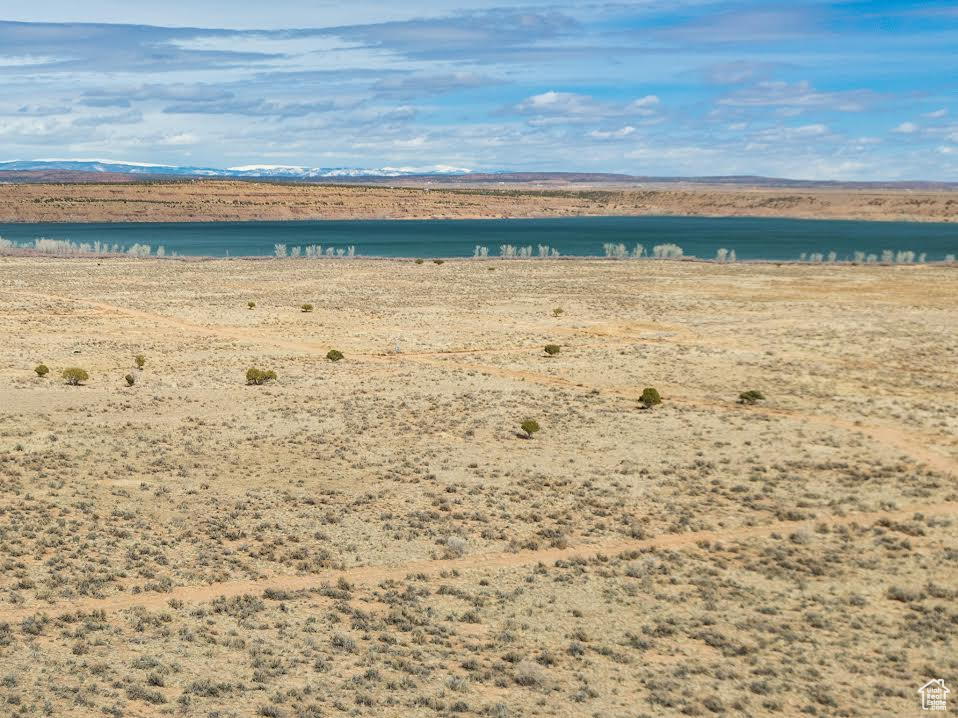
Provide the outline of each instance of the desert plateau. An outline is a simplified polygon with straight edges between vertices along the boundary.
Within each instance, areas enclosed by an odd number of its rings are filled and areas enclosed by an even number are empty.
[[[14,716],[428,716],[913,715],[925,679],[958,675],[958,414],[958,271],[946,265],[823,266],[631,260],[468,260],[424,263],[363,259],[177,260],[2,257],[0,278],[0,714]],[[4,212],[99,213],[109,197],[133,199],[142,187],[91,187],[90,203],[33,204],[4,187]],[[154,202],[124,205],[156,217],[216,211],[191,205],[187,187],[160,188]],[[280,206],[293,215],[329,189],[269,187],[304,199]],[[209,206],[227,203],[251,185],[216,184]],[[274,212],[266,195],[230,212]],[[371,189],[336,189],[369,197],[368,213],[384,211]],[[449,194],[469,211],[472,194]]]
[[[778,217],[782,218],[952,222],[958,213],[958,190],[777,188],[699,184],[672,186],[566,187],[537,189],[528,182],[500,188],[480,187],[452,188],[446,184],[409,186],[407,181],[397,180],[395,186],[314,184],[193,179],[167,182],[0,184],[0,222],[191,222],[345,219],[474,219],[588,216],[645,216]]]

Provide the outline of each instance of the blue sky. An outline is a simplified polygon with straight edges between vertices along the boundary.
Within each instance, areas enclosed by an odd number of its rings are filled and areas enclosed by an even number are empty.
[[[818,179],[958,179],[958,3],[929,1],[803,2],[680,0],[638,0],[631,2],[526,2],[517,6],[489,0],[335,2],[291,0],[166,0],[162,3],[132,3],[127,0],[46,0],[40,4],[0,2],[0,159],[89,158],[214,167],[285,165],[324,167],[454,167],[478,170],[600,171],[658,175],[756,174]]]

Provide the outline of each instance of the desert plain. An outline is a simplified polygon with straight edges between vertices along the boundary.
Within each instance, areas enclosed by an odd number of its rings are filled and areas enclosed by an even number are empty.
[[[14,716],[584,716],[743,715],[892,716],[920,714],[919,687],[932,678],[958,679],[958,368],[958,269],[944,266],[828,266],[596,260],[394,261],[353,259],[199,261],[6,257],[0,265],[0,714]],[[247,386],[250,367],[276,371],[277,381]],[[59,375],[68,366],[86,369],[89,379],[71,387]],[[638,402],[645,387],[656,387],[664,401],[648,410]],[[541,427],[528,439],[518,426],[529,417]],[[761,391],[765,401],[738,403],[746,390]]]

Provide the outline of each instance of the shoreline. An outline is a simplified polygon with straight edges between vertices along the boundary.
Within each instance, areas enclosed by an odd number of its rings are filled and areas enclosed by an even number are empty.
[[[563,214],[521,214],[506,216],[470,215],[442,216],[380,216],[277,218],[242,218],[196,217],[165,219],[137,219],[133,218],[113,219],[4,219],[0,216],[0,225],[30,225],[34,224],[53,225],[146,225],[151,224],[174,225],[197,224],[274,224],[360,222],[436,222],[557,221],[573,219],[620,219],[657,218],[729,220],[781,220],[801,222],[865,222],[873,224],[932,224],[953,225],[958,224],[958,213],[952,218],[902,216],[898,217],[840,216],[821,216],[793,214],[775,214],[693,213],[650,213],[625,214],[585,213]]]
[[[283,262],[298,263],[327,262],[353,262],[362,261],[430,264],[438,261],[442,263],[542,263],[551,261],[566,262],[601,262],[606,263],[661,262],[716,265],[801,266],[830,267],[937,267],[958,268],[958,263],[946,259],[921,262],[858,262],[850,260],[814,261],[795,259],[748,259],[722,260],[694,256],[672,257],[631,257],[623,258],[594,255],[565,255],[545,257],[500,257],[496,256],[480,257],[464,256],[396,257],[372,255],[303,257],[278,257],[266,255],[241,255],[231,256],[189,255],[137,257],[122,253],[96,254],[50,254],[28,250],[16,251],[0,251],[0,259],[90,260],[111,261],[123,260],[194,263],[223,261],[228,262]]]

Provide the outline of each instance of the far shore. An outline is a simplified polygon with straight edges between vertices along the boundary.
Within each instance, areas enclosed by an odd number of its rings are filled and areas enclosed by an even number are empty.
[[[678,187],[648,187],[540,189],[523,185],[496,189],[277,184],[261,182],[214,180],[137,184],[10,184],[0,188],[0,223],[223,222],[338,220],[379,220],[528,219],[624,216],[748,217],[818,220],[953,222],[958,218],[958,194],[943,190],[728,187],[685,185]]]

